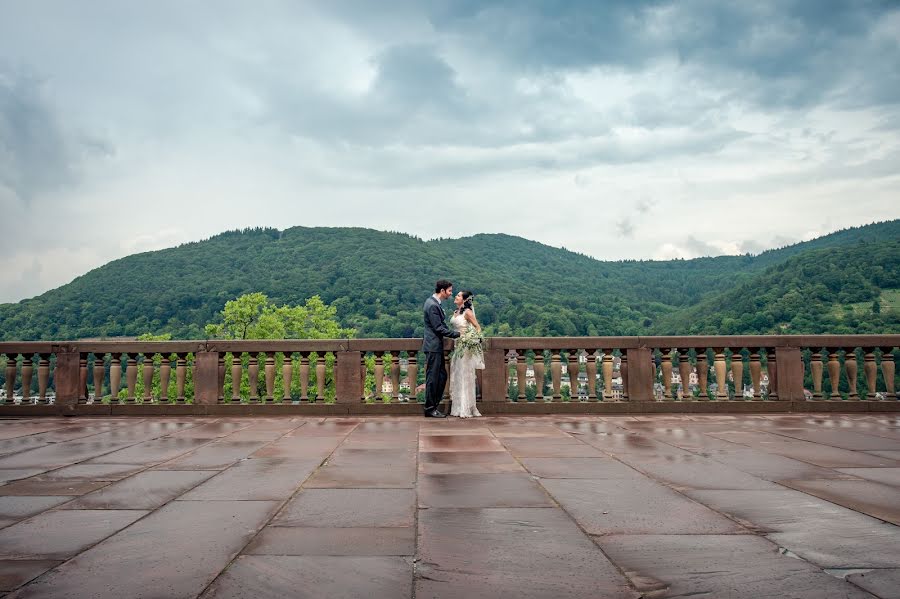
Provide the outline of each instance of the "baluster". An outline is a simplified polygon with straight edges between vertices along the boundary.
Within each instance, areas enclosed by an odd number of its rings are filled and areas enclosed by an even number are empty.
[[[772,349],[766,348],[767,364],[766,366],[768,378],[768,386],[767,390],[768,394],[768,399],[774,401],[778,401],[777,382],[777,350],[773,348]]]
[[[384,370],[383,357],[381,353],[375,353],[375,362],[374,371],[375,383],[374,396],[376,401],[380,400],[383,392]]]
[[[411,400],[416,402],[417,374],[418,376],[417,367],[417,353],[414,349],[407,352],[408,356],[408,363],[407,374]]]
[[[164,354],[161,356],[160,371],[160,402],[169,402],[169,392],[168,394],[171,372],[171,367],[170,354]]]
[[[47,403],[47,392],[49,381],[49,354],[39,354],[38,377],[39,395],[37,400],[41,403]]]
[[[122,367],[122,353],[113,353],[111,357],[110,378],[111,404],[113,402],[118,401],[119,392],[121,387]]]
[[[864,370],[867,386],[867,392],[866,396],[869,401],[875,399],[876,392],[877,366],[875,358],[874,348],[869,347],[864,349],[865,354],[864,359]]]
[[[400,402],[400,377],[401,373],[400,360],[400,351],[390,351],[391,360],[390,375],[392,386],[392,402]]]
[[[743,357],[741,348],[737,348],[731,351],[731,368],[734,385],[734,400],[743,400]]]
[[[275,360],[275,352],[266,352],[266,356],[264,370],[266,394],[264,402],[270,402],[274,401]]]
[[[136,358],[137,354],[132,353],[128,353],[127,356],[126,374],[127,396],[126,401],[133,404],[136,400],[135,394],[136,390],[137,372],[137,363]]]
[[[613,381],[614,359],[612,353],[613,352],[612,348],[604,348],[603,353],[601,367],[604,385],[603,398],[604,401],[609,401],[613,399],[613,391],[612,387]]]
[[[88,372],[87,363],[87,354],[80,354],[79,367],[79,392],[78,403],[87,403],[87,376]]]
[[[545,400],[544,393],[545,373],[544,350],[535,350],[535,354],[533,364],[533,368],[535,377],[536,391],[535,401],[541,401]]]
[[[707,348],[699,348],[697,351],[697,367],[699,391],[699,400],[708,400],[708,380],[709,368],[707,352]]]
[[[716,397],[717,400],[728,400],[728,391],[726,373],[726,357],[724,352],[726,348],[713,348],[715,353],[714,360],[714,368],[717,386]]]
[[[300,352],[301,359],[300,362],[300,378],[301,394],[300,401],[309,401],[308,390],[310,374],[310,364],[309,360],[310,352]]]
[[[811,355],[810,364],[811,375],[813,386],[813,399],[821,399],[824,397],[823,390],[823,372],[824,370],[822,357],[822,353],[817,351]]]
[[[94,396],[92,401],[95,403],[101,403],[103,395],[103,384],[105,376],[104,354],[95,354],[93,373]]]
[[[326,366],[326,359],[325,352],[323,351],[318,354],[316,365],[317,391],[316,401],[320,402],[324,402],[325,398],[325,388]]]
[[[517,384],[518,390],[517,401],[526,401],[526,381],[527,361],[524,350],[516,350],[516,362]]]
[[[672,350],[667,348],[662,350],[661,365],[663,379],[664,393],[664,399],[672,397],[672,358],[671,354]]]
[[[885,398],[888,399],[892,398],[896,399],[895,386],[895,365],[893,353],[893,348],[889,347],[882,348],[881,366],[886,388]]]
[[[561,363],[560,349],[553,349],[551,352],[551,365],[552,397],[552,401],[561,401],[561,372],[562,368]]]
[[[656,354],[655,350],[651,350],[650,352],[651,368],[653,385],[654,389],[655,394],[655,386],[658,381],[658,367],[656,361]]]
[[[586,370],[588,390],[588,401],[598,401],[597,388],[597,366],[598,354],[597,350],[591,348],[585,349],[586,357]],[[603,372],[605,382],[605,372],[601,364],[601,369]]]
[[[154,373],[154,363],[155,353],[145,353],[142,364],[144,389],[143,398],[143,403],[153,403],[152,392],[152,381]]]
[[[185,392],[185,387],[187,367],[187,353],[177,353],[176,370],[176,385],[177,401],[182,403],[186,401]]]
[[[283,389],[282,402],[288,402],[292,401],[291,386],[292,388],[293,362],[293,354],[290,352],[283,352],[282,376],[283,380]]]
[[[251,352],[249,355],[248,374],[249,382],[249,401],[252,403],[258,402],[259,398],[259,377],[258,352]]]
[[[10,353],[5,353],[6,361],[5,378],[5,402],[13,402],[14,392],[14,387],[16,379],[17,370],[16,363],[18,354]]]
[[[855,348],[849,348],[845,350],[844,366],[848,382],[848,397],[852,400],[860,400],[857,388],[857,379],[858,371],[857,358],[855,352]]]
[[[682,400],[692,400],[693,398],[690,386],[690,377],[692,370],[692,365],[690,361],[689,349],[682,348],[678,351],[679,365],[679,374],[681,378],[682,392]]]
[[[625,399],[629,397],[628,388],[628,376],[627,357],[625,351],[621,351],[620,360],[620,374],[622,381],[622,399]]]
[[[750,354],[750,364],[749,362],[751,380],[753,388],[753,399],[757,400],[761,399],[761,358],[758,351]]]
[[[580,401],[580,385],[579,381],[580,365],[580,350],[575,349],[568,352],[568,359],[567,372],[569,377],[570,389],[570,397],[572,401]]]
[[[23,360],[21,373],[22,381],[22,403],[26,404],[31,402],[31,387],[33,372],[32,355],[27,353],[23,355]]]
[[[224,394],[226,367],[225,352],[218,352],[217,375],[217,401],[220,402],[224,401]],[[167,396],[162,393],[160,400],[167,400]]]
[[[242,358],[242,352],[237,351],[232,353],[232,364],[231,368],[232,382],[232,402],[237,403],[241,402],[241,390],[243,369]]]
[[[829,352],[827,368],[828,368],[829,378],[831,389],[830,399],[842,399],[839,390],[840,367],[838,349],[836,348],[830,348]]]

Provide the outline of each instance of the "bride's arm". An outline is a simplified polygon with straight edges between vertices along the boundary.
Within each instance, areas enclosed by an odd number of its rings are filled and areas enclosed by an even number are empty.
[[[466,310],[465,315],[466,320],[474,326],[479,333],[481,332],[481,327],[476,318],[473,309],[468,309],[470,310]]]

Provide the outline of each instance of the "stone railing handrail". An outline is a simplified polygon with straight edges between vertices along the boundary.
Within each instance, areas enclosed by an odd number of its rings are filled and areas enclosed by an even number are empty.
[[[745,397],[767,403],[850,400],[858,402],[896,400],[895,354],[900,343],[900,335],[860,335],[607,336],[603,337],[494,337],[485,339],[485,369],[478,374],[479,399],[491,411],[535,410],[544,403],[543,411],[590,409],[590,404],[639,404],[643,402],[742,402]],[[1,405],[48,404],[54,395],[58,413],[78,413],[87,404],[156,403],[162,413],[168,403],[203,405],[270,403],[304,405],[319,402],[353,406],[351,413],[390,409],[386,405],[413,396],[421,378],[420,338],[122,341],[116,340],[0,342],[5,391],[0,398]],[[572,393],[571,403],[565,392],[565,379]],[[453,347],[448,339],[445,352]]]

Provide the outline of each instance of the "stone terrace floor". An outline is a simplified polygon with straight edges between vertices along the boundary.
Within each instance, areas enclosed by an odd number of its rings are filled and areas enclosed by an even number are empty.
[[[0,593],[15,597],[317,597],[416,598],[649,597],[767,598],[900,597],[900,417],[867,415],[617,416],[613,417],[493,417],[474,420],[405,418],[61,418],[0,420]]]

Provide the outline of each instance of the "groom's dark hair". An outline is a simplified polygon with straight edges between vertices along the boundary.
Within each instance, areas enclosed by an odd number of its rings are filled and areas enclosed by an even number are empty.
[[[436,282],[435,287],[435,293],[439,293],[444,290],[452,286],[452,282],[445,279],[441,279]]]

